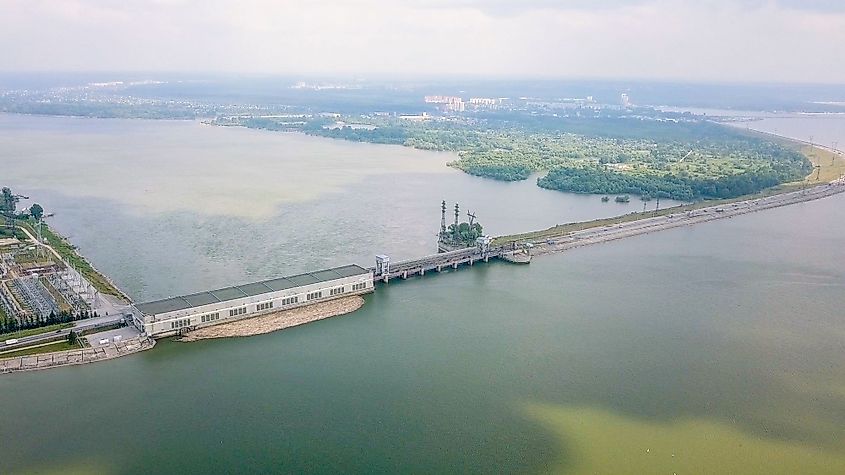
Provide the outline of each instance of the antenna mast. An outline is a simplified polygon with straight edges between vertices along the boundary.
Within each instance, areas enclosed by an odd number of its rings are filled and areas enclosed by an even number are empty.
[[[459,205],[457,202],[455,205],[454,214],[455,212],[455,217],[453,235],[454,240],[456,243],[459,242],[459,216],[460,212],[459,209]]]
[[[440,239],[442,242],[447,234],[446,221],[446,203],[443,199],[441,207],[441,222]]]

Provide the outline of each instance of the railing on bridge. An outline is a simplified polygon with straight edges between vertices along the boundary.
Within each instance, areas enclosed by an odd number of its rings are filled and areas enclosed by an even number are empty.
[[[480,241],[477,246],[433,254],[414,259],[395,262],[391,262],[387,255],[376,255],[376,266],[372,268],[374,281],[380,281],[387,282],[391,279],[399,277],[405,279],[414,275],[423,275],[428,271],[435,270],[439,272],[445,268],[456,269],[459,265],[472,264],[479,261],[487,262],[491,258],[497,258],[506,257],[516,251],[515,245],[504,247],[491,247],[489,237]]]

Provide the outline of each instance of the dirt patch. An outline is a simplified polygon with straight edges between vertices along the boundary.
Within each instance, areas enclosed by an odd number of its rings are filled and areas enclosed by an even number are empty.
[[[192,341],[215,338],[242,337],[263,334],[327,318],[352,312],[360,308],[364,303],[364,298],[356,295],[278,312],[198,329],[190,332],[182,336],[178,341]]]

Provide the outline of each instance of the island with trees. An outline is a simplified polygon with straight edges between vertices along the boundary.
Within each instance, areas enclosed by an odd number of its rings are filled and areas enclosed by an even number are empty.
[[[337,125],[327,126],[331,121],[319,118],[308,121],[302,130],[309,134],[347,140],[408,146],[420,149],[457,152],[458,158],[447,165],[470,174],[503,181],[524,180],[539,172],[537,184],[544,188],[569,192],[614,195],[630,194],[648,198],[670,198],[682,201],[731,198],[754,193],[782,183],[800,180],[812,171],[812,164],[798,151],[739,129],[701,120],[678,120],[657,115],[640,117],[601,116],[573,117],[537,116],[514,114],[491,114],[487,117],[459,118],[434,118],[422,121],[411,121],[398,118],[355,118],[359,126]]]

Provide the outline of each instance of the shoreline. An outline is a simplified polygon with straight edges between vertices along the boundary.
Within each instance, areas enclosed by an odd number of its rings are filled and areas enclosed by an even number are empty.
[[[703,210],[713,211],[718,208],[791,195],[797,192],[806,193],[812,190],[830,185],[834,187],[845,185],[845,177],[827,178],[809,186],[810,177],[817,173],[821,175],[823,169],[825,174],[839,170],[845,173],[845,152],[821,145],[770,133],[753,130],[749,132],[762,134],[791,146],[804,155],[814,166],[813,171],[801,181],[785,183],[763,190],[755,194],[720,200],[705,200],[684,205],[644,212],[635,212],[614,217],[560,224],[545,229],[494,237],[494,245],[505,245],[517,242],[529,242],[536,245],[545,243],[546,240],[564,238],[572,234],[590,230],[628,223],[634,223],[678,213],[699,212]],[[813,150],[821,151],[833,158],[829,165],[823,164],[821,158]],[[779,206],[818,199],[808,196],[802,200],[792,201]]]
[[[321,320],[351,313],[361,308],[365,303],[363,297],[355,295],[323,302],[301,306],[296,308],[274,312],[231,322],[218,324],[201,328],[189,332],[176,339],[181,342],[190,342],[209,339],[246,337],[270,333]]]
[[[148,350],[154,347],[156,343],[152,338],[142,336],[131,339],[93,348],[89,347],[55,352],[18,356],[0,359],[0,375],[18,372],[24,372],[80,365],[110,360]]]

